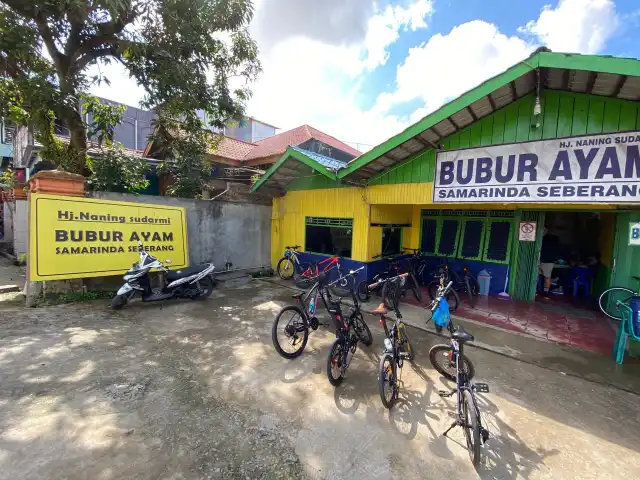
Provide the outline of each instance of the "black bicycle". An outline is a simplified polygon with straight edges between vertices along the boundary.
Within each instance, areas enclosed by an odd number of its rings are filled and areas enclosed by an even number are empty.
[[[407,290],[411,290],[415,298],[418,302],[422,302],[422,294],[416,276],[415,270],[410,258],[406,258],[404,254],[386,259],[388,264],[384,270],[374,275],[371,282],[360,282],[357,288],[358,295],[361,301],[368,301],[372,293],[381,294],[383,280],[394,277],[402,273],[407,273],[407,278],[401,288],[401,295],[405,296]],[[382,258],[382,254],[371,257],[374,259]]]
[[[349,293],[353,303],[345,315],[342,310],[342,299],[338,297],[335,303],[335,312],[331,315],[337,326],[336,338],[331,347],[327,359],[327,375],[330,383],[334,386],[338,386],[342,381],[353,357],[357,349],[358,342],[363,342],[366,346],[370,346],[373,342],[372,334],[361,313],[357,295],[354,289],[349,287]],[[347,276],[354,276],[365,268],[361,266],[359,269],[350,271]]]
[[[331,287],[344,281],[346,277],[354,276],[365,267],[361,268],[339,278],[333,282],[329,282],[327,272],[322,273],[315,277],[313,286],[307,291],[302,291],[293,295],[297,304],[284,306],[277,315],[272,326],[272,341],[277,352],[283,357],[289,359],[295,358],[302,354],[307,343],[310,329],[314,331],[322,324],[316,316],[318,305],[321,301],[329,315],[333,317],[340,311],[339,298],[334,297],[335,293]],[[365,322],[356,299],[354,302],[355,316],[354,322],[359,330],[369,334],[368,346],[372,344],[372,336]]]
[[[380,316],[380,322],[385,331],[384,350],[380,361],[378,378],[379,392],[383,405],[389,409],[393,406],[398,397],[400,384],[399,373],[403,366],[404,360],[413,361],[415,357],[414,350],[409,339],[399,306],[399,300],[402,284],[409,274],[405,273],[398,276],[387,279],[381,281],[383,285],[382,302],[374,312]],[[387,325],[387,306],[393,310],[396,318],[390,329]]]
[[[470,272],[466,266],[462,268],[464,269],[459,273],[450,268],[447,262],[443,261],[442,263],[434,273],[434,279],[429,283],[427,287],[429,295],[432,300],[436,298],[438,293],[438,289],[450,281],[453,281],[453,292],[460,292],[466,294],[472,308],[475,307],[476,302],[479,291],[479,286],[477,280]],[[457,302],[452,310],[454,312],[457,307]],[[459,297],[456,293],[457,301],[459,301]]]
[[[467,446],[472,462],[476,467],[480,464],[481,456],[481,447],[489,440],[489,432],[483,425],[475,393],[489,393],[489,386],[484,383],[472,383],[471,380],[474,374],[473,364],[464,356],[464,344],[473,341],[474,337],[460,326],[451,331],[451,343],[447,345],[437,345],[431,348],[429,356],[431,362],[435,369],[447,379],[456,381],[456,387],[448,391],[444,390],[439,392],[440,397],[448,397],[457,394],[457,412],[456,419],[442,435],[446,436],[454,427],[459,426],[463,428]],[[456,368],[451,371],[452,365]]]

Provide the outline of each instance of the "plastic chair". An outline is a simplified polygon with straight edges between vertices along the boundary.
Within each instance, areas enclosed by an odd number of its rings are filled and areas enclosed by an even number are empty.
[[[627,305],[620,302],[617,307],[621,309],[622,317],[616,341],[614,347],[613,356],[615,357],[617,365],[623,363],[627,342],[629,338],[640,342],[640,332],[636,332],[632,320],[632,309]]]
[[[592,276],[592,270],[588,267],[574,267],[571,272],[571,275],[573,279],[573,295],[574,297],[578,296],[578,291],[581,286],[584,290],[584,296],[586,297],[590,296],[591,292]]]

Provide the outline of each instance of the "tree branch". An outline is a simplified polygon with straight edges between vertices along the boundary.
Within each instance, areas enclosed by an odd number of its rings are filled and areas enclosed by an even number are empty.
[[[65,56],[56,48],[52,33],[45,19],[38,12],[34,17],[38,30],[49,53],[60,76],[63,77],[65,73],[62,63]]]

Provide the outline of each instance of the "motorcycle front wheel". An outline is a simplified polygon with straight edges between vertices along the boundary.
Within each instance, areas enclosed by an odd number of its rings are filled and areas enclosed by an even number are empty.
[[[118,310],[122,308],[132,299],[135,292],[129,292],[121,295],[117,295],[112,299],[111,304],[111,309]]]

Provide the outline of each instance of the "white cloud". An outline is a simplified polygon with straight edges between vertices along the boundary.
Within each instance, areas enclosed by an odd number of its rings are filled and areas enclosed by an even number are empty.
[[[307,123],[345,141],[376,145],[415,122],[443,104],[525,58],[540,44],[549,46],[552,50],[594,53],[602,50],[610,37],[615,33],[619,20],[613,0],[560,0],[555,7],[546,6],[537,18],[519,29],[520,35],[506,36],[496,25],[477,20],[458,25],[450,31],[431,36],[422,44],[410,49],[397,68],[395,82],[391,89],[378,95],[372,108],[364,110],[358,106],[357,97],[365,76],[389,60],[389,48],[404,31],[426,29],[433,11],[433,0],[398,0],[394,6],[380,0],[256,0],[256,16],[250,30],[260,46],[264,71],[252,88],[254,94],[248,105],[248,114],[285,129]],[[114,100],[136,105],[144,91],[130,80],[118,64],[104,69],[112,83],[112,87],[93,88],[93,92]],[[413,106],[417,101],[420,106],[402,117],[390,114],[409,101]]]
[[[387,62],[388,58],[388,47],[398,39],[401,31],[427,28],[427,21],[433,10],[431,0],[413,0],[396,6],[375,7],[367,21],[364,33],[360,39],[349,44],[321,41],[315,33],[306,34],[296,33],[270,44],[268,49],[261,54],[264,70],[256,84],[252,87],[254,94],[247,109],[251,115],[285,129],[291,128],[307,123],[343,140],[373,145],[379,142],[380,138],[396,132],[406,125],[407,120],[388,115],[384,112],[364,111],[357,107],[355,97],[361,81],[360,76]],[[258,3],[255,22],[259,26],[264,21],[261,17],[268,4]],[[260,46],[264,43],[260,29],[256,29],[254,35]],[[268,42],[272,42],[272,37],[268,37]]]
[[[533,51],[534,47],[516,36],[508,37],[500,32],[495,25],[476,20],[454,27],[447,35],[437,34],[433,36],[424,44],[411,49],[405,61],[398,67],[396,79],[397,83],[394,93],[382,93],[378,99],[377,108],[385,110],[396,104],[413,100],[417,98],[424,101],[425,107],[420,113],[434,110],[450,99],[456,97],[525,58]]]
[[[550,5],[545,6],[537,20],[528,22],[525,27],[519,28],[520,32],[536,36],[539,41],[555,51],[591,54],[599,52],[605,47],[607,40],[613,36],[618,29],[620,23],[615,4],[613,0],[559,0],[558,4],[555,9]]]

